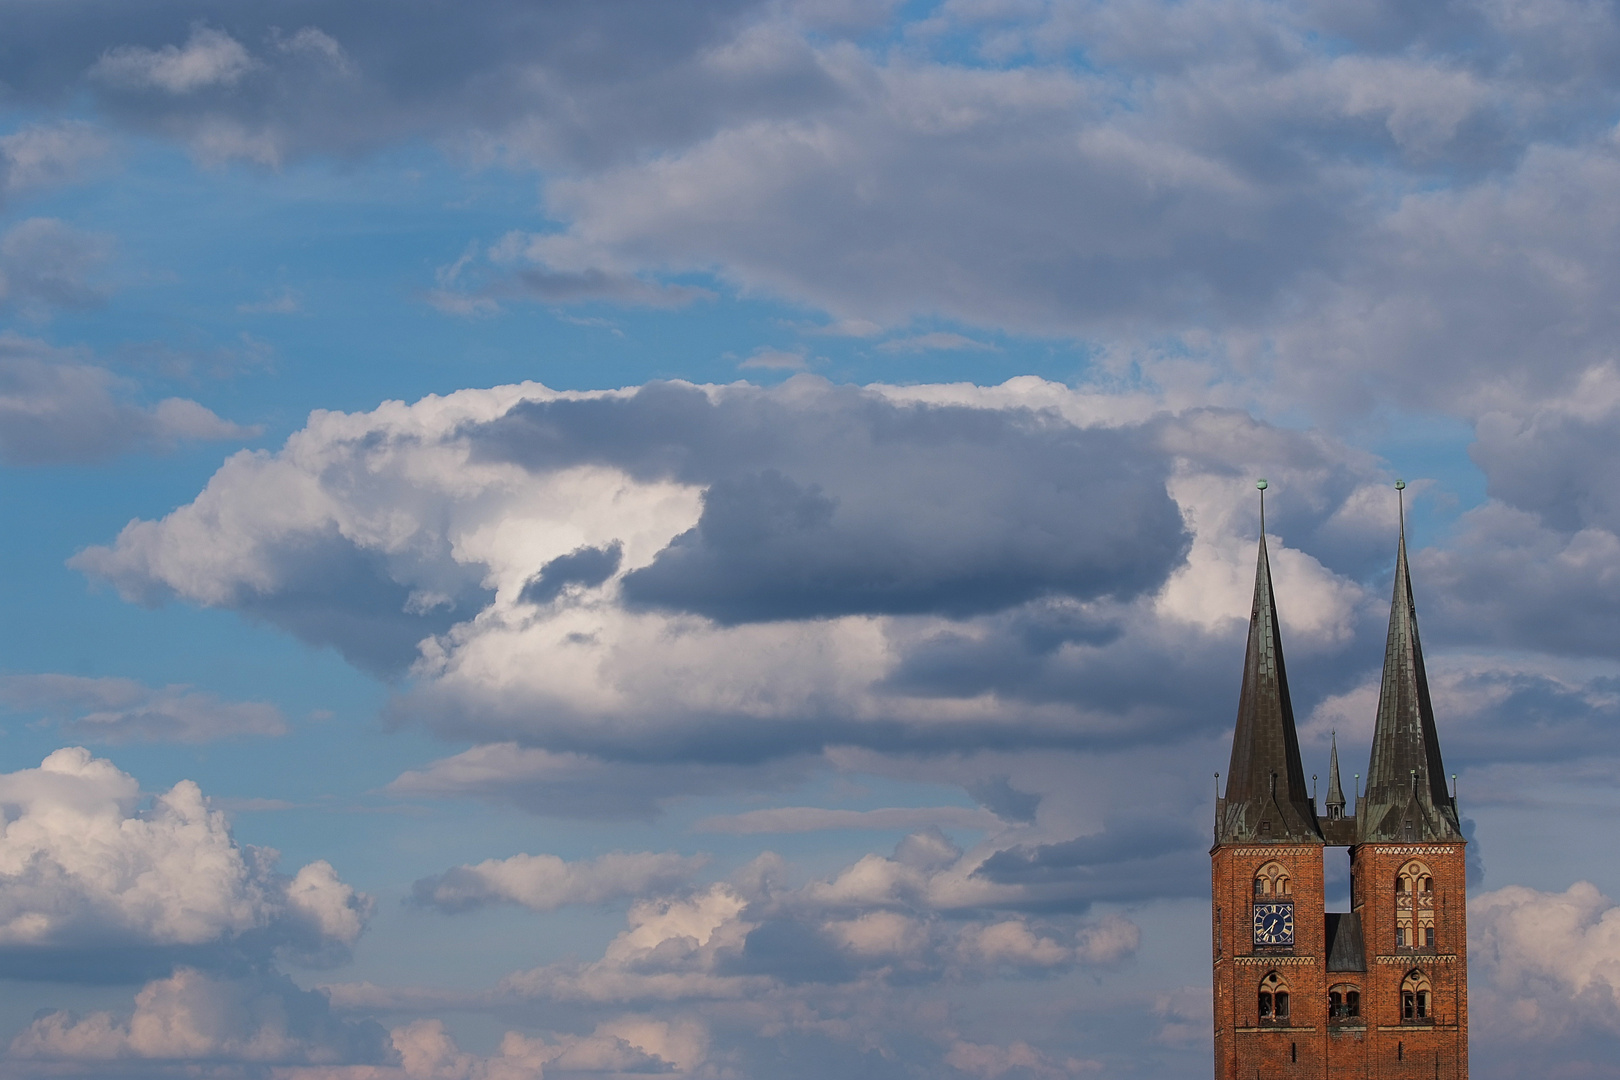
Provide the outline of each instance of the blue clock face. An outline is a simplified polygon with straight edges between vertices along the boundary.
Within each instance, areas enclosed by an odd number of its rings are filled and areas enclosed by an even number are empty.
[[[1253,941],[1255,945],[1290,946],[1294,943],[1294,915],[1292,902],[1254,903],[1253,912]]]

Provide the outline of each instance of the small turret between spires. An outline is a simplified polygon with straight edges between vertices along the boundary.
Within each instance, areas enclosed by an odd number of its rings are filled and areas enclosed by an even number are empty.
[[[1456,803],[1447,789],[1415,613],[1404,531],[1404,507],[1402,503],[1394,590],[1366,794],[1357,801],[1361,841],[1436,841],[1461,839]],[[1397,482],[1397,490],[1404,489],[1404,482]]]
[[[1256,484],[1261,492],[1261,525],[1254,595],[1231,761],[1224,797],[1217,801],[1216,843],[1292,842],[1323,843],[1323,838],[1301,763],[1294,717],[1289,692],[1267,554],[1264,523],[1264,482]]]
[[[1329,784],[1326,805],[1329,820],[1338,820],[1343,818],[1347,802],[1342,789],[1335,731],[1332,735],[1329,770]]]

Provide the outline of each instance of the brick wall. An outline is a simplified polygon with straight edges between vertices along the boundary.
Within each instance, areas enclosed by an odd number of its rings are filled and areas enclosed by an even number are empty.
[[[1460,844],[1365,844],[1352,849],[1353,905],[1361,917],[1368,970],[1364,973],[1327,973],[1322,847],[1314,845],[1230,845],[1212,851],[1212,952],[1214,972],[1215,1080],[1467,1080],[1467,1015],[1464,845]],[[1252,942],[1253,879],[1257,871],[1274,860],[1289,872],[1295,909],[1294,949],[1256,948]],[[1435,885],[1428,899],[1437,934],[1434,948],[1396,946],[1397,881],[1400,869],[1415,858],[1428,869]],[[1273,969],[1286,980],[1291,997],[1288,1021],[1263,1020],[1257,1015],[1260,981]],[[1429,1016],[1409,1019],[1402,1016],[1402,982],[1414,970],[1428,981]],[[1329,1021],[1328,990],[1336,986],[1355,987],[1361,994],[1361,1017]]]

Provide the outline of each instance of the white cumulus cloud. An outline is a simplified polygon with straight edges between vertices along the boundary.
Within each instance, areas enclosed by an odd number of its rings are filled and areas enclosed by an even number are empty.
[[[9,809],[0,839],[0,948],[170,947],[261,943],[260,950],[286,945],[296,954],[316,957],[345,949],[359,939],[371,901],[340,881],[327,863],[309,864],[291,880],[274,872],[274,852],[237,845],[222,812],[211,808],[195,782],[181,781],[142,810],[139,783],[109,761],[78,747],[54,751],[39,767],[0,775],[0,801]]]

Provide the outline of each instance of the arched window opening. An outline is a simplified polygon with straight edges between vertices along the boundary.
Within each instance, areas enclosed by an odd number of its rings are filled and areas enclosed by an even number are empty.
[[[1261,1021],[1284,1022],[1290,1018],[1290,994],[1286,983],[1276,971],[1271,971],[1260,982],[1258,994],[1258,1016]]]
[[[1279,862],[1268,862],[1257,871],[1254,881],[1254,896],[1259,897],[1286,897],[1291,895],[1291,879],[1289,873]]]
[[[1432,871],[1422,863],[1415,860],[1404,865],[1398,873],[1395,885],[1396,948],[1435,948],[1436,942],[1435,900]]]
[[[1331,988],[1329,992],[1329,1020],[1346,1020],[1360,1018],[1360,993],[1358,988],[1352,985],[1341,984]]]
[[[1401,988],[1401,1015],[1403,1022],[1416,1023],[1425,1023],[1431,1021],[1431,996],[1432,990],[1429,980],[1421,971],[1414,969],[1403,980]]]

